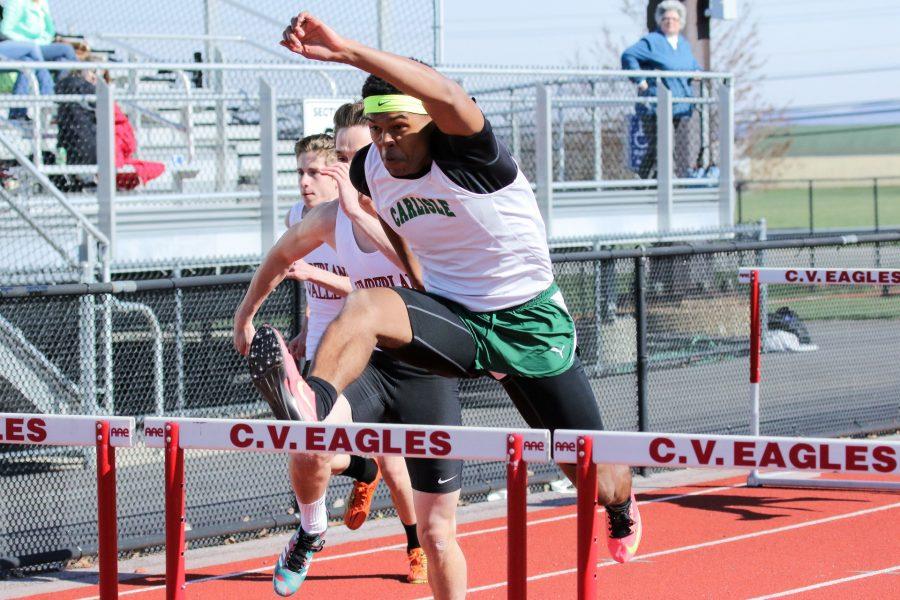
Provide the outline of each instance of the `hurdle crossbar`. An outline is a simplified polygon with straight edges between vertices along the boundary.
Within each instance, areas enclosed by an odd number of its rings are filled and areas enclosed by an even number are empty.
[[[755,435],[760,435],[760,401],[762,338],[762,317],[760,304],[760,285],[796,285],[819,286],[847,285],[900,286],[900,269],[806,268],[802,267],[782,268],[741,267],[737,276],[740,283],[748,283],[750,288],[750,432]],[[900,489],[900,482],[872,480],[844,479],[797,478],[778,473],[762,473],[753,469],[748,476],[747,485],[754,487],[771,486],[840,489]]]
[[[119,417],[59,415],[15,413],[0,413],[0,443],[48,446],[95,446],[97,455],[98,554],[99,576],[99,595],[102,600],[118,598],[118,574],[117,567],[118,541],[117,528],[115,447],[132,447],[135,426],[133,418]]]
[[[798,439],[800,438],[633,432],[556,430],[553,439],[553,460],[562,464],[576,464],[578,474],[589,468],[596,474],[596,464],[620,464],[634,466],[673,468],[755,469],[764,468],[776,471],[791,471],[857,473],[900,475],[900,441],[842,440],[820,438]],[[578,534],[579,600],[596,599],[597,559],[596,555],[597,515],[596,485],[578,485]]]
[[[527,463],[550,461],[550,434],[547,430],[394,425],[357,423],[353,424],[303,423],[268,420],[149,418],[145,420],[144,435],[145,446],[166,448],[166,597],[171,600],[184,598],[185,588],[184,543],[185,503],[184,449],[203,449],[254,452],[353,454],[443,459],[503,461],[507,463],[508,555],[508,598],[527,598],[526,500],[527,488]]]

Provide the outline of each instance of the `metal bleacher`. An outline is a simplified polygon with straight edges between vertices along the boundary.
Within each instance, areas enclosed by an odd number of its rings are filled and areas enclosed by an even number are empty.
[[[0,151],[7,205],[0,201],[0,226],[21,236],[25,230],[37,232],[25,245],[50,245],[43,253],[66,264],[54,281],[82,280],[90,269],[99,280],[116,271],[166,266],[252,264],[280,233],[281,218],[298,196],[293,142],[304,134],[303,109],[307,99],[355,98],[363,75],[346,67],[265,58],[259,63],[226,62],[215,44],[245,45],[256,50],[260,44],[238,36],[201,36],[193,41],[210,45],[212,62],[162,60],[135,47],[125,34],[104,34],[96,41],[112,48],[107,63],[6,63],[9,68],[23,70],[37,89],[33,68],[44,67],[54,71],[85,67],[111,73],[110,85],[99,83],[95,96],[0,96]],[[730,74],[691,73],[701,83],[702,97],[696,97],[705,163],[722,167],[723,176],[641,179],[623,169],[627,149],[623,127],[636,99],[627,72],[568,69],[482,68],[441,68],[449,75],[462,81],[479,102],[534,184],[551,239],[608,239],[612,232],[674,231],[691,228],[732,234],[730,169],[733,101]],[[56,108],[62,101],[96,104],[98,131],[98,165],[58,164]],[[131,191],[116,189],[116,173],[128,172],[129,167],[115,167],[110,146],[102,136],[111,130],[113,101],[129,116],[138,142],[137,158],[165,164],[163,175]],[[0,241],[0,269],[6,282],[45,281],[35,265],[4,251]],[[31,122],[11,121],[4,118],[9,106],[27,106]],[[660,149],[670,157],[677,151],[671,138],[660,138]],[[147,35],[138,37],[185,42],[185,36]],[[93,251],[70,240],[87,237],[98,246]],[[74,191],[65,187],[72,177],[81,181]],[[102,233],[106,241],[89,231],[88,223]],[[93,256],[94,267],[85,266],[85,256]],[[658,101],[671,103],[674,99],[663,93]]]

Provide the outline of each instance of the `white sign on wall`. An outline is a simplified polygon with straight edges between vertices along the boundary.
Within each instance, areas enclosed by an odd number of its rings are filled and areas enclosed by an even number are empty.
[[[313,98],[303,100],[303,137],[311,135],[323,133],[333,128],[333,117],[336,110],[342,105],[353,100],[347,99],[329,98],[325,99]]]
[[[715,19],[728,20],[732,20],[737,19],[738,13],[738,0],[710,0],[709,7],[706,12],[707,16]]]

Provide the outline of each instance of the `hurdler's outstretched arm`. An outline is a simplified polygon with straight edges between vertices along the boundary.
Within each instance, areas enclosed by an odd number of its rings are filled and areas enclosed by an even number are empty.
[[[235,312],[233,329],[234,345],[239,353],[246,356],[255,331],[252,321],[263,302],[271,293],[288,275],[289,269],[293,263],[324,243],[334,246],[334,217],[337,206],[336,201],[314,207],[302,221],[289,229],[277,242],[267,254],[255,273],[241,303]]]
[[[303,12],[292,19],[290,26],[285,29],[281,45],[309,59],[348,64],[386,80],[407,94],[421,100],[438,129],[449,135],[468,136],[482,131],[484,124],[483,113],[460,85],[429,67],[413,60],[365,46],[359,42],[341,37],[319,19],[308,13]]]

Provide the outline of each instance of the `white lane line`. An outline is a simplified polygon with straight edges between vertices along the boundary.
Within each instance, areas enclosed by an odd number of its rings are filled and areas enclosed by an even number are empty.
[[[750,600],[765,600],[783,597],[804,592],[858,580],[874,576],[882,575],[900,571],[900,564],[895,566],[875,571],[864,572],[857,575],[822,582],[799,588],[796,588],[773,594],[753,598]]]
[[[696,544],[668,549],[647,554],[639,555],[638,560],[647,559],[730,543],[783,532],[806,527],[862,516],[873,513],[900,507],[900,502],[892,504],[863,510],[780,527]],[[578,572],[575,568],[562,570],[531,576],[527,580],[532,581],[570,574]],[[495,583],[468,589],[466,593],[472,593],[494,589],[507,586],[507,581]],[[611,566],[619,563],[609,560],[597,564],[601,568]],[[416,600],[430,600],[434,597],[424,597]]]
[[[688,497],[707,494],[743,487],[745,483],[739,483],[726,486],[704,489],[689,493],[666,496],[639,502],[639,505],[658,503]],[[328,561],[380,553],[386,551],[402,549],[406,547],[405,543],[385,546],[319,558],[313,562],[317,564]],[[195,579],[186,582],[186,586],[212,581],[232,578],[247,574],[263,572],[272,569],[274,565],[270,565],[250,570],[236,571],[224,574]],[[480,529],[457,534],[457,539],[504,531],[508,528],[505,525],[495,527]],[[576,513],[562,515],[528,521],[529,526],[576,518]],[[165,587],[165,584],[161,584],[120,592],[119,596],[131,595],[154,591]],[[83,600],[99,600],[99,596],[91,596]],[[120,582],[127,584],[127,580]]]

